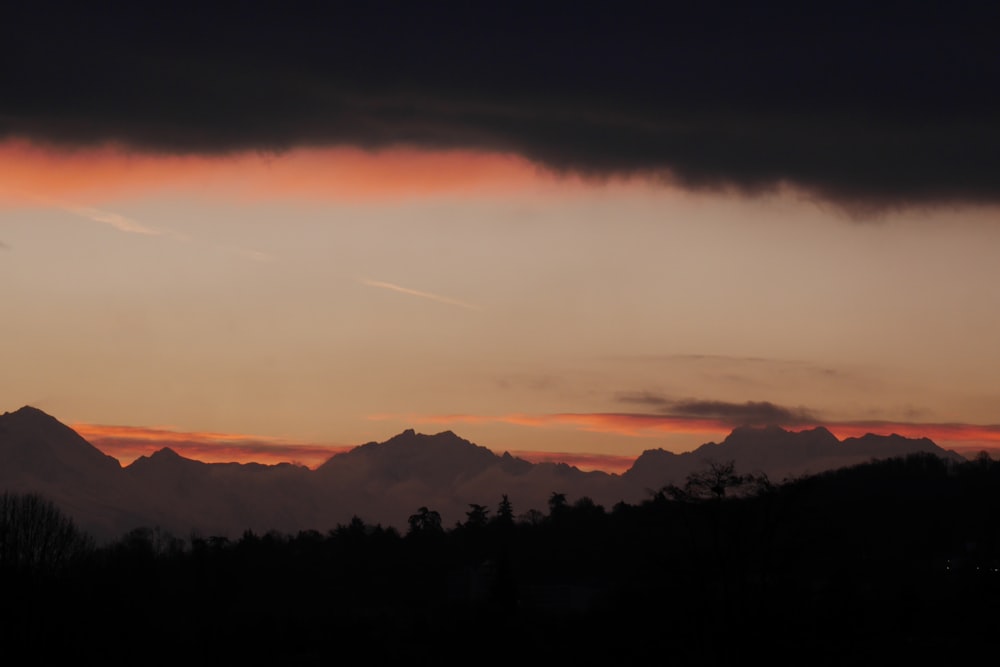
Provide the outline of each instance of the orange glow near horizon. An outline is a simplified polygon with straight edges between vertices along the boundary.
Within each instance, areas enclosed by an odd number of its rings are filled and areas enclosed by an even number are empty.
[[[340,445],[326,445],[292,442],[273,437],[207,432],[181,432],[163,428],[156,428],[87,424],[71,424],[73,429],[94,446],[126,465],[143,456],[148,456],[161,449],[168,448],[185,457],[208,463],[259,463],[266,464],[293,463],[311,468],[317,467],[334,455],[348,450],[353,447]]]
[[[630,437],[658,437],[666,433],[690,433],[715,434],[728,432],[732,427],[717,420],[665,416],[652,414],[614,413],[576,413],[532,414],[515,413],[497,416],[483,415],[443,415],[405,416],[407,420],[420,424],[446,424],[450,423],[483,424],[500,423],[538,428],[555,427],[572,427],[589,432],[615,434]],[[398,417],[386,415],[371,415],[370,419],[379,420]]]
[[[248,200],[279,198],[314,200],[365,201],[444,194],[461,196],[501,193],[557,181],[557,177],[542,170],[525,159],[512,155],[464,150],[433,151],[404,148],[369,151],[348,147],[297,149],[272,154],[252,151],[214,156],[152,154],[110,147],[63,150],[52,149],[20,141],[0,142],[0,202],[19,206],[66,200],[89,202],[156,191],[183,189],[192,192]]]
[[[211,432],[180,432],[171,429],[78,423],[70,426],[97,448],[126,465],[166,447],[185,457],[208,463],[259,463],[264,464],[293,463],[314,469],[336,454],[351,450],[355,446],[300,443],[273,437]],[[725,435],[734,427],[719,420],[691,419],[643,414],[617,414],[613,413],[565,414],[546,415],[514,415],[496,416],[476,415],[410,416],[411,421],[418,424],[479,424],[502,423],[537,428],[570,426],[580,430],[614,434],[634,438],[666,433],[685,434]],[[840,439],[862,436],[871,433],[882,435],[896,434],[910,438],[928,438],[940,445],[970,457],[979,451],[1000,452],[1000,425],[945,424],[889,422],[845,422],[788,427],[795,431],[824,426]],[[630,468],[636,457],[601,453],[530,451],[510,451],[511,455],[533,462],[563,463],[585,470],[598,470],[619,474]],[[371,419],[386,419],[390,416],[376,415]]]
[[[272,437],[208,432],[181,432],[170,429],[77,423],[70,426],[92,445],[126,465],[143,456],[148,456],[161,449],[168,448],[185,457],[207,463],[258,463],[270,465],[281,463],[293,463],[314,469],[336,454],[351,450],[355,446],[303,444]],[[536,463],[563,463],[588,471],[593,470],[620,473],[631,467],[635,457],[590,453],[562,453],[538,451],[510,451],[511,455]]]
[[[503,415],[410,415],[403,418],[418,424],[507,424],[537,428],[572,427],[578,430],[619,435],[631,438],[641,438],[661,436],[665,434],[700,434],[723,437],[741,424],[722,419],[638,413],[563,413],[531,415],[518,413]],[[986,450],[1000,450],[1000,425],[985,425],[954,423],[915,423],[884,421],[818,422],[807,424],[776,424],[791,430],[803,430],[820,427],[828,428],[838,439],[862,436],[866,434],[888,435],[895,434],[910,438],[927,438],[943,447],[956,447],[967,452],[978,448]],[[371,415],[370,419],[380,420],[401,417],[388,415]]]

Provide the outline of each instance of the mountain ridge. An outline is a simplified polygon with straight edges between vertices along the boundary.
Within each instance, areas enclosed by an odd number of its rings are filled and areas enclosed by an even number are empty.
[[[55,418],[27,405],[16,412],[0,414],[0,491],[38,491],[68,509],[81,526],[103,539],[111,539],[139,526],[158,526],[179,534],[194,532],[236,536],[247,530],[293,532],[309,529],[329,530],[354,518],[402,529],[408,516],[420,506],[437,510],[447,526],[462,521],[471,503],[491,507],[507,494],[518,512],[544,509],[552,493],[561,493],[570,499],[586,497],[607,507],[619,502],[637,503],[670,483],[677,483],[712,460],[732,460],[740,471],[766,474],[774,480],[883,458],[927,451],[952,460],[964,459],[926,439],[871,435],[841,441],[823,426],[796,432],[777,427],[736,427],[721,443],[707,442],[694,450],[678,454],[661,449],[645,450],[621,476],[599,471],[586,472],[566,463],[532,463],[504,452],[501,456],[448,430],[429,435],[407,429],[382,442],[369,442],[333,456],[314,470],[290,463],[209,463],[187,458],[166,446],[123,467]]]

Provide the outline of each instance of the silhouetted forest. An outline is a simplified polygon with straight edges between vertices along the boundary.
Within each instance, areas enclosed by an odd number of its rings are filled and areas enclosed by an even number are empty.
[[[35,656],[150,664],[329,664],[362,660],[373,665],[397,661],[502,663],[531,658],[588,664],[742,664],[760,659],[772,664],[840,665],[910,660],[952,662],[993,649],[1000,606],[1000,464],[986,456],[958,465],[930,455],[913,455],[773,484],[764,478],[734,470],[732,464],[711,463],[681,484],[652,491],[642,504],[605,507],[554,491],[546,508],[516,508],[504,497],[469,506],[465,521],[446,527],[432,507],[415,508],[405,532],[357,520],[321,532],[246,534],[235,540],[209,536],[175,536],[153,527],[137,528],[112,543],[98,546],[42,497],[6,494],[0,498],[0,583],[3,593],[2,640],[9,653],[22,649]]]

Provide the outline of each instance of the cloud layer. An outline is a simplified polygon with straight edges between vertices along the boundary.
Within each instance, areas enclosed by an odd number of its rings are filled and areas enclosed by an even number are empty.
[[[920,204],[1000,202],[1000,128],[994,112],[1000,99],[1000,56],[994,44],[999,9],[927,3],[899,8],[859,3],[678,6],[674,3],[624,7],[601,4],[369,3],[301,5],[292,11],[276,3],[242,3],[234,7],[172,4],[158,11],[137,5],[102,9],[71,2],[57,9],[37,3],[5,9],[0,136],[73,147],[109,143],[173,154],[344,145],[373,149],[407,146],[429,149],[469,149],[522,155],[553,170],[596,177],[641,175],[696,188],[722,188],[754,193],[790,185],[853,210]]]
[[[147,456],[162,448],[169,448],[183,456],[209,463],[242,462],[252,462],[268,464],[294,463],[314,468],[320,465],[336,454],[350,450],[350,446],[290,442],[275,438],[240,434],[175,431],[171,429],[77,423],[70,426],[92,444],[126,465],[141,456]]]
[[[790,426],[817,423],[817,418],[804,408],[790,408],[777,405],[768,401],[748,401],[744,403],[696,399],[675,400],[648,392],[622,394],[617,398],[621,402],[646,406],[654,409],[666,416],[684,419],[707,419],[734,426],[748,425],[757,426],[776,424]]]

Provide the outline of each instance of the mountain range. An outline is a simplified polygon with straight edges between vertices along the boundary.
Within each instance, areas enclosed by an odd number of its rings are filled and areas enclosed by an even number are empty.
[[[871,435],[841,441],[823,427],[796,432],[774,427],[737,427],[720,443],[709,442],[690,452],[676,454],[660,449],[647,450],[621,475],[579,469],[563,463],[533,463],[474,444],[449,431],[427,436],[409,429],[383,442],[371,442],[332,457],[314,470],[294,464],[206,463],[183,457],[167,447],[124,466],[53,417],[31,406],[0,415],[0,491],[42,493],[100,541],[114,539],[137,527],[158,527],[179,536],[195,535],[237,537],[245,531],[290,533],[312,529],[325,531],[358,517],[367,523],[405,529],[408,517],[422,506],[439,512],[445,528],[461,521],[473,502],[494,509],[505,494],[517,513],[546,509],[551,494],[563,493],[570,502],[586,497],[608,508],[619,502],[638,503],[668,484],[681,483],[690,473],[706,467],[710,461],[734,462],[737,472],[765,474],[774,481],[879,459],[921,452],[963,462],[965,458],[926,439]]]

